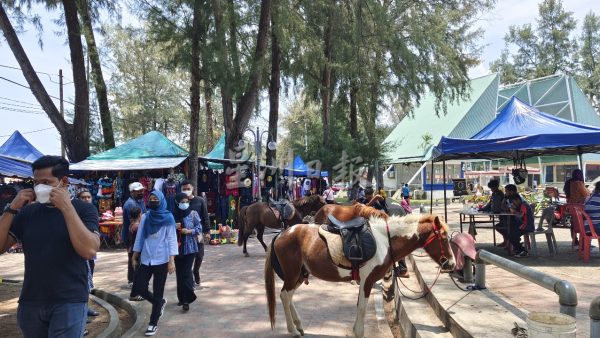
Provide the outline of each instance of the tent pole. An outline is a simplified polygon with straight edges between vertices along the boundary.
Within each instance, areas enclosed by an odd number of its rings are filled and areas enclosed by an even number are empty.
[[[432,214],[433,202],[433,191],[434,173],[434,163],[433,158],[431,164],[430,183],[430,214]]]
[[[579,169],[583,170],[582,156],[582,152],[580,147],[578,147],[578,156],[577,154],[578,165]]]
[[[442,161],[443,169],[443,176],[444,194],[444,220],[447,224],[447,197],[446,178],[446,165],[445,161]]]

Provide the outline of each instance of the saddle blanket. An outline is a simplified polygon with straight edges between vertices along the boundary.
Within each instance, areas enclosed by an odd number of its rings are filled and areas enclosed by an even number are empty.
[[[339,234],[331,233],[326,229],[327,225],[322,225],[319,228],[319,234],[325,241],[331,258],[334,264],[338,266],[345,267],[350,269],[352,266],[351,262],[345,257],[343,249],[343,242],[341,237]]]

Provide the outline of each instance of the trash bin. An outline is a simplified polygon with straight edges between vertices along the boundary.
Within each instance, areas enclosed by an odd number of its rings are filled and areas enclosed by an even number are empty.
[[[527,321],[529,338],[576,338],[576,322],[575,318],[565,314],[545,312],[531,312],[528,316]]]

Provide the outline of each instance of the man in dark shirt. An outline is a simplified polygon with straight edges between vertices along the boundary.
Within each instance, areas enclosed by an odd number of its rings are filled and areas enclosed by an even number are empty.
[[[130,225],[131,221],[129,217],[130,210],[134,207],[139,207],[143,214],[146,210],[146,207],[143,200],[144,190],[144,186],[139,182],[134,182],[129,185],[130,196],[124,204],[123,207],[123,225],[121,235],[122,240],[126,247],[127,248],[132,247],[135,241],[135,238],[129,238],[130,234]],[[131,250],[128,250],[128,269],[127,274],[128,286],[131,288],[133,284],[134,276],[134,269],[132,263],[132,254]],[[129,300],[142,300],[141,296],[136,298],[132,293]]]
[[[25,276],[18,307],[17,322],[25,338],[34,337],[80,337],[84,331],[87,316],[88,286],[86,261],[94,257],[100,245],[98,230],[98,214],[93,205],[79,200],[71,200],[67,190],[69,165],[65,159],[55,156],[43,156],[32,164],[35,185],[34,189],[24,189],[19,193],[0,218],[0,254],[4,252],[18,240],[22,242],[25,259]]]
[[[360,203],[365,204],[369,203],[374,196],[374,191],[372,187],[367,187],[364,192],[364,197],[358,199],[359,204]],[[379,200],[377,200],[371,203],[371,207],[375,208],[375,209],[384,211],[384,212],[388,213],[387,205],[386,204],[384,199],[380,196],[382,198]]]
[[[204,239],[210,240],[210,226],[206,202],[204,198],[198,196],[194,196],[194,188],[192,182],[188,180],[186,180],[181,183],[181,189],[188,197],[190,204],[189,208],[196,211],[200,215],[202,230],[204,236],[197,236],[198,251],[195,258],[193,269],[193,273],[196,286],[200,286],[201,281],[199,271],[203,260],[204,252]]]

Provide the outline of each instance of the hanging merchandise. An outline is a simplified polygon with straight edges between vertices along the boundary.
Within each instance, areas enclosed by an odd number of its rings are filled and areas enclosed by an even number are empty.
[[[167,204],[167,209],[172,212],[175,210],[176,205],[175,196],[177,195],[179,188],[179,183],[172,178],[169,178],[163,185],[163,193],[165,197]]]
[[[207,170],[200,170],[198,174],[198,192],[208,192],[209,190],[209,171]]]

